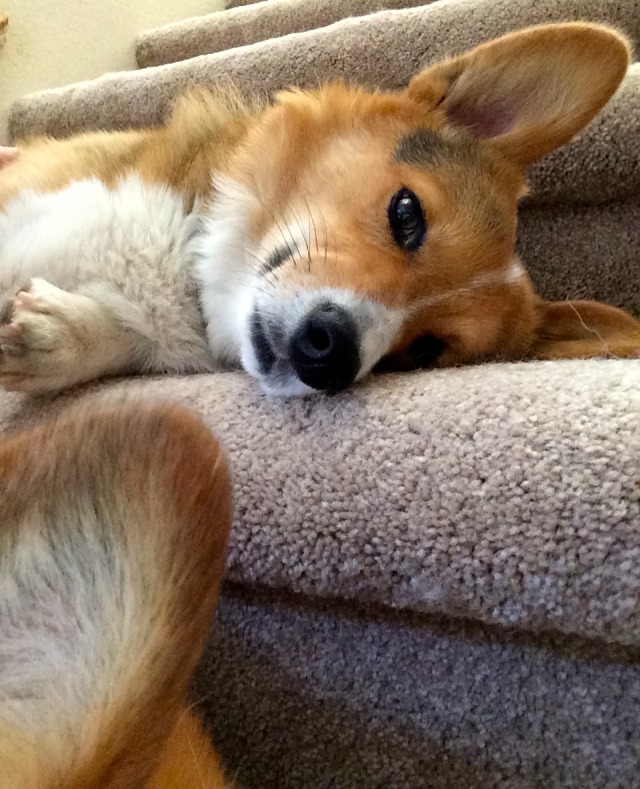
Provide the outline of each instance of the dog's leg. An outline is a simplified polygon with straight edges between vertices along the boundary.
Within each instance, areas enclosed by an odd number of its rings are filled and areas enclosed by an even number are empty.
[[[6,389],[37,394],[55,391],[104,376],[132,371],[144,353],[145,338],[128,328],[107,308],[91,297],[62,290],[41,279],[34,279],[29,287],[20,291],[5,310],[6,320],[0,328],[0,385]]]

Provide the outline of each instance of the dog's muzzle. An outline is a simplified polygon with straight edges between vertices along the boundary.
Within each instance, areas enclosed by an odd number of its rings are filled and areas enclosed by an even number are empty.
[[[316,306],[304,316],[295,328],[290,338],[280,338],[274,343],[274,335],[281,334],[283,330],[269,321],[268,328],[258,311],[254,311],[251,320],[251,341],[261,373],[267,376],[279,359],[275,346],[280,344],[280,339],[284,339],[287,360],[296,376],[305,385],[317,390],[336,392],[346,388],[354,381],[360,368],[359,333],[355,322],[346,309],[332,302],[325,302]]]

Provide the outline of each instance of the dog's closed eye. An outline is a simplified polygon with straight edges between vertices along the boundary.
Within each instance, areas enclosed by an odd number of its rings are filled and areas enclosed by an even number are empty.
[[[383,357],[375,368],[375,372],[394,371],[407,371],[427,368],[432,366],[445,349],[446,343],[433,335],[425,335],[414,340],[408,348],[403,351]]]
[[[445,347],[444,341],[432,335],[425,335],[415,340],[409,348],[409,355],[413,358],[415,369],[420,369],[428,367],[432,365],[442,353]]]

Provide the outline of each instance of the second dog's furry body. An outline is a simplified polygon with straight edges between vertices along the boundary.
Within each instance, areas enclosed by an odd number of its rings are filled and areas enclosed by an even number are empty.
[[[188,706],[188,686],[208,633],[223,570],[225,547],[231,521],[231,493],[225,458],[207,427],[191,413],[173,406],[119,398],[70,409],[54,421],[0,442],[0,786],[4,789],[184,789],[199,786],[221,789],[226,785],[210,740]]]

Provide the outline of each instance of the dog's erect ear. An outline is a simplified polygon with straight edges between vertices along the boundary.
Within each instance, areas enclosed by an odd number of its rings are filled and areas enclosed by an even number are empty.
[[[424,70],[413,78],[407,90],[411,98],[444,111],[453,124],[469,128],[477,137],[488,138],[511,159],[524,166],[568,141],[595,116],[613,94],[623,78],[629,61],[630,49],[625,37],[608,28],[582,23],[568,23],[536,27],[509,34],[480,46],[461,56],[447,60]]]
[[[585,358],[602,356],[607,357],[640,358],[640,322],[624,311],[598,302],[584,301],[542,302],[538,305],[540,320],[535,341],[530,353],[533,358],[544,359]]]

